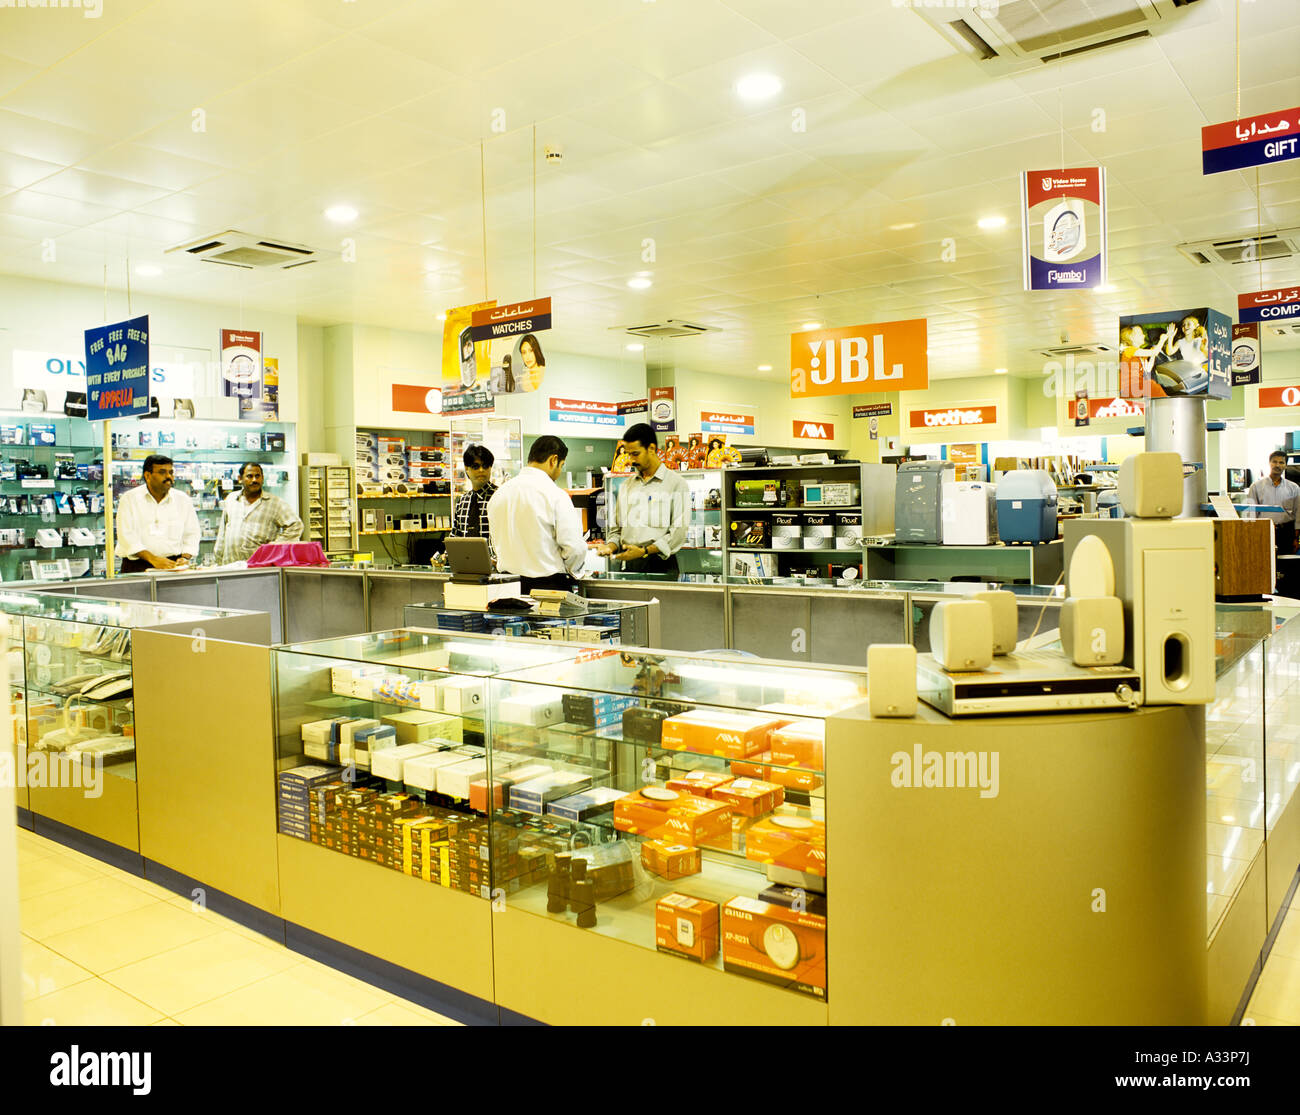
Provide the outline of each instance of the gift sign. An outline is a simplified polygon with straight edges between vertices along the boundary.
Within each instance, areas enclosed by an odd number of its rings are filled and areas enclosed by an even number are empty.
[[[1202,127],[1203,175],[1264,165],[1300,158],[1300,107]]]

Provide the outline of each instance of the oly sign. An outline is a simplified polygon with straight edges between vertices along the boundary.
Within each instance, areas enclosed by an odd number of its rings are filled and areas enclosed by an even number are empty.
[[[862,325],[791,334],[791,398],[801,398],[841,394],[922,389],[928,387],[928,367],[926,355],[927,324],[925,319]]]

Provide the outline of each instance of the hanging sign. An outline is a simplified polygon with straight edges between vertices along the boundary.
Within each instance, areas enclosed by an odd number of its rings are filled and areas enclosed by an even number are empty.
[[[227,397],[237,397],[241,399],[262,399],[263,365],[260,332],[222,329],[220,333],[220,354],[222,381],[222,394]]]
[[[755,435],[755,418],[751,415],[709,411],[702,411],[700,415],[701,421],[701,432],[706,433],[719,433],[750,436]]]
[[[1026,171],[1021,175],[1022,260],[1025,290],[1049,290],[1093,288],[1106,283],[1107,259],[1107,227],[1105,169],[1097,166],[1062,170]]]
[[[551,326],[551,301],[550,296],[512,305],[484,307],[471,311],[470,336],[475,343],[509,337],[513,338],[529,333],[549,330]]]
[[[623,415],[642,414],[648,411],[649,403],[647,398],[642,398],[622,401],[616,404],[618,409],[618,414]]]
[[[1238,300],[1238,321],[1242,323],[1267,322],[1300,318],[1300,286],[1268,290],[1239,295]]]
[[[455,383],[468,390],[488,380],[490,373],[488,352],[486,348],[478,351],[472,338],[471,318],[474,312],[497,306],[495,299],[466,306],[449,309],[445,315],[442,354],[442,377],[444,382]]]
[[[1090,422],[1090,413],[1089,400],[1086,392],[1078,392],[1075,397],[1074,408],[1074,424],[1076,428],[1089,426]]]
[[[149,387],[149,318],[145,315],[133,319],[85,331],[85,377],[88,420],[99,421],[143,414],[150,410]]]
[[[1300,157],[1300,107],[1202,127],[1203,175],[1275,163]]]
[[[575,400],[559,398],[551,398],[549,411],[550,421],[558,423],[572,423],[612,427],[622,426],[618,404],[585,400]]]
[[[853,419],[875,417],[892,416],[892,403],[875,403],[873,404],[857,405],[853,406]]]
[[[928,387],[928,366],[926,352],[927,324],[924,318],[795,333],[791,335],[791,398],[921,389]]]
[[[821,422],[794,420],[792,424],[794,437],[818,440],[833,440],[834,436],[833,424],[828,422]]]
[[[1202,307],[1149,314],[1123,316],[1119,319],[1120,369],[1120,394],[1129,398],[1175,395],[1198,395],[1224,399],[1231,396],[1231,322],[1227,315],[1211,308]]]
[[[656,432],[674,432],[676,423],[675,387],[656,387],[649,390],[649,400],[651,421]]]
[[[1259,388],[1258,397],[1258,404],[1260,408],[1291,408],[1300,407],[1300,385],[1291,385],[1282,387]]]
[[[1232,328],[1232,349],[1231,362],[1233,387],[1259,383],[1261,376],[1261,354],[1258,322],[1247,324],[1234,324]]]
[[[424,386],[394,383],[392,387],[392,411],[400,413],[439,414],[443,413],[443,393],[441,389]]]

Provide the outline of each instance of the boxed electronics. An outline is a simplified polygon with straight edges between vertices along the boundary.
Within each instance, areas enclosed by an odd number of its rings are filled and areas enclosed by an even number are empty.
[[[765,520],[735,520],[730,524],[731,536],[730,546],[738,548],[761,549],[769,547],[769,523]]]
[[[837,512],[832,517],[834,533],[834,548],[841,550],[854,550],[862,548],[862,514],[858,512]]]
[[[942,500],[942,482],[945,475],[953,473],[954,465],[945,461],[912,461],[899,466],[896,477],[894,523],[895,538],[899,542],[939,543],[942,532],[941,504]]]
[[[655,937],[657,950],[703,962],[717,955],[719,942],[719,907],[717,903],[676,892],[661,897],[656,905],[655,922]]]
[[[996,498],[998,535],[1003,542],[1052,542],[1057,536],[1057,489],[1049,473],[1043,470],[1016,470],[1005,473],[997,485]]]
[[[623,796],[614,803],[614,827],[619,830],[676,843],[698,844],[731,839],[733,813],[729,807],[721,803],[657,786],[647,786]]]
[[[737,479],[734,484],[735,507],[760,506],[778,506],[779,483],[775,480],[753,479]]]
[[[723,966],[726,971],[740,973],[824,999],[826,995],[826,917],[753,898],[741,896],[729,901],[721,911],[721,928]]]
[[[783,722],[757,713],[700,709],[668,717],[662,724],[662,745],[668,750],[683,750],[742,759],[768,750],[771,732]]]
[[[694,846],[655,839],[642,841],[640,850],[642,865],[646,870],[667,880],[673,880],[699,873],[702,868],[701,850]]]
[[[802,528],[802,548],[808,550],[820,550],[834,548],[834,524],[832,514],[828,512],[807,512],[804,516]]]
[[[988,545],[998,540],[998,514],[995,498],[995,485],[988,483],[955,480],[950,473],[945,473],[941,498],[941,541],[946,545]]]

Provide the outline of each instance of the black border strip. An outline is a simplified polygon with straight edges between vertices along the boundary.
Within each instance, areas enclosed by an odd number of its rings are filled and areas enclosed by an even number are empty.
[[[33,813],[33,831],[39,835],[106,863],[137,877],[144,878],[144,860],[140,853],[87,833],[42,815]]]

